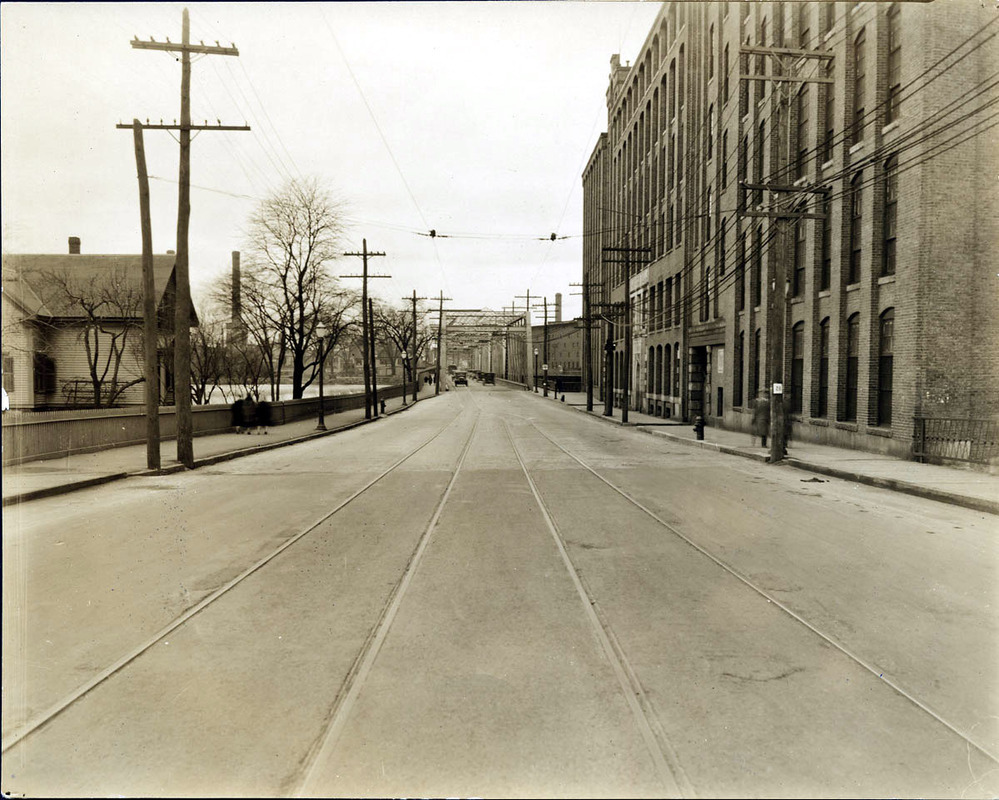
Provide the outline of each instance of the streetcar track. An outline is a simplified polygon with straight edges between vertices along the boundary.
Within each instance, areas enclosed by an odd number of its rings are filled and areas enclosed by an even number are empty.
[[[948,721],[926,704],[914,696],[872,664],[829,635],[820,630],[775,596],[736,569],[695,542],[627,492],[607,479],[579,457],[560,444],[538,427],[537,423],[529,418],[528,423],[545,439],[618,494],[667,530],[731,575],[837,650],[886,685],[900,696],[921,710],[990,760],[999,764],[999,757],[982,744]]]
[[[461,417],[460,412],[451,419],[431,437],[399,459],[314,522],[283,542],[269,553],[166,625],[141,644],[132,649],[77,688],[24,723],[3,739],[0,751],[4,753],[43,727],[150,649],[157,643],[214,603],[250,576],[258,571],[279,555],[313,531],[437,439]]]
[[[607,621],[599,611],[596,600],[584,584],[567,551],[561,534],[530,473],[511,432],[508,422],[504,419],[504,427],[513,449],[543,518],[580,599],[586,616],[610,664],[661,781],[670,795],[692,797],[696,794],[652,707],[651,702]],[[536,425],[529,421],[536,430]]]
[[[392,626],[410,584],[417,570],[460,472],[478,427],[480,412],[478,404],[472,400],[476,415],[472,428],[459,456],[450,479],[428,524],[378,620],[374,625],[340,688],[329,713],[329,721],[324,733],[315,741],[311,750],[303,760],[304,767],[293,796],[322,796],[315,786],[319,774],[338,744],[340,737]]]

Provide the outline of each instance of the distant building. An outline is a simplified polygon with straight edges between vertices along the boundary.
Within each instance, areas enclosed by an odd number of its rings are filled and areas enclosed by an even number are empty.
[[[607,96],[608,124],[584,170],[584,281],[589,283],[596,325],[590,359],[598,386],[620,405],[626,374],[632,408],[661,417],[706,417],[709,424],[749,431],[753,398],[771,388],[769,302],[784,303],[783,386],[796,438],[906,455],[918,422],[926,417],[989,418],[999,414],[999,149],[988,131],[981,77],[999,70],[999,51],[982,31],[995,9],[964,0],[950,3],[665,3],[633,66],[613,55]],[[625,368],[625,267],[630,267],[632,364]],[[615,344],[609,371],[602,347],[608,338]],[[774,81],[775,74],[825,80]],[[740,74],[764,76],[766,80],[740,80]]]
[[[556,380],[563,391],[579,392],[582,387],[583,343],[583,319],[575,319],[570,321],[550,322],[547,327],[547,357],[549,386],[555,388]],[[537,367],[539,384],[546,376],[543,368],[545,355],[545,325],[533,325],[532,330],[533,345],[538,351]]]
[[[145,384],[142,380],[142,329],[143,289],[141,255],[81,255],[79,238],[70,237],[68,254],[3,254],[3,384],[13,410],[95,406],[95,379],[101,405],[132,405],[145,403]],[[161,394],[171,387],[175,295],[174,254],[154,255],[154,276],[159,334]],[[199,324],[192,308],[191,326]]]

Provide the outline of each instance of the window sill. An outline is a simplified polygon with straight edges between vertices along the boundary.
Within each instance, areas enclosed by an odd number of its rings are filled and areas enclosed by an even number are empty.
[[[899,127],[899,121],[900,120],[896,119],[889,123],[882,128],[882,134],[887,134]]]
[[[859,428],[857,422],[835,422],[835,428],[840,430],[844,430],[853,432],[857,432]]]
[[[827,298],[831,296],[831,291],[828,289],[819,291],[817,296],[821,299],[823,298]]]
[[[869,427],[866,431],[867,434],[885,438],[892,438],[893,434],[891,428],[887,427]]]
[[[822,427],[829,427],[829,420],[822,418],[809,418],[809,424],[813,426]]]
[[[848,151],[850,155],[860,152],[864,149],[865,141],[861,141],[854,144],[850,147]]]
[[[822,171],[833,168],[834,163],[835,162],[831,159],[822,164],[821,167]]]
[[[895,275],[893,274],[878,277],[878,285],[882,285],[893,284],[895,281]]]
[[[793,183],[793,186],[798,187],[806,185],[808,179],[806,175],[803,175],[795,180]]]
[[[790,299],[790,303],[792,306],[797,305],[803,305],[805,298],[801,294],[797,296],[792,296]]]
[[[848,293],[858,291],[860,290],[860,282],[850,284],[845,287],[845,291]]]

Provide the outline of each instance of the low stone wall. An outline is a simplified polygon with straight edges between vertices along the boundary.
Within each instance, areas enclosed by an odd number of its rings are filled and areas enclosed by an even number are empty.
[[[16,411],[4,412],[2,420],[2,461],[4,465],[21,463],[146,443],[146,422],[144,408],[133,408],[38,412]],[[222,433],[232,430],[230,405],[192,406],[192,426],[194,436]],[[271,402],[273,425],[279,425],[318,416],[319,398]],[[362,393],[324,397],[324,413],[329,414],[364,407],[364,397]],[[160,407],[160,435],[163,440],[176,438],[176,408]],[[378,387],[379,400],[402,396],[402,385]]]

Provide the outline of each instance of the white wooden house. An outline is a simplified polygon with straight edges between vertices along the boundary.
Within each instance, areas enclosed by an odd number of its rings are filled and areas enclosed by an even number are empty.
[[[102,405],[112,398],[115,405],[133,405],[145,403],[145,385],[142,378],[142,271],[140,255],[81,255],[78,238],[70,237],[68,254],[3,254],[3,378],[11,409],[40,409],[95,405],[93,371],[99,376]],[[161,400],[172,383],[171,346],[174,326],[175,254],[154,255],[154,278],[159,334]],[[192,308],[191,326],[199,324]]]

